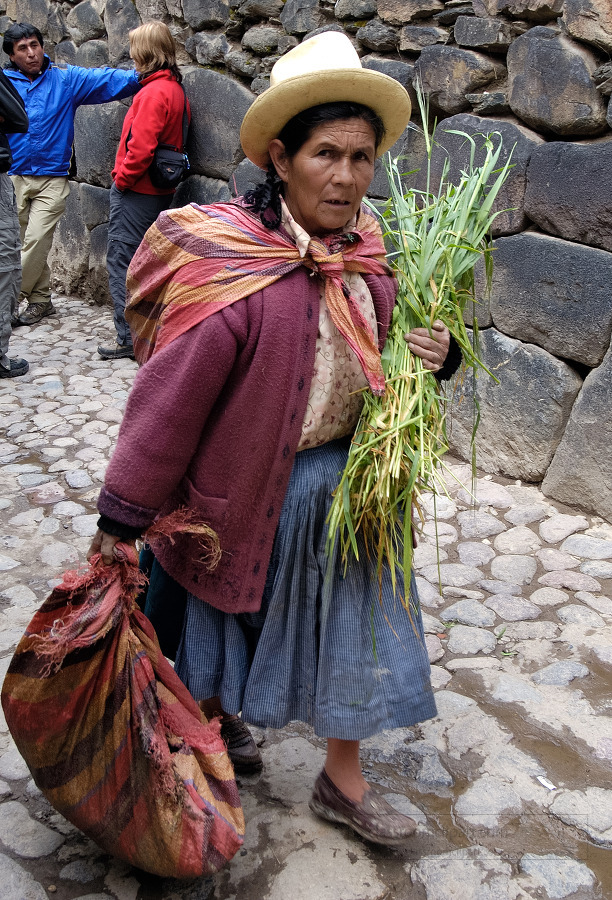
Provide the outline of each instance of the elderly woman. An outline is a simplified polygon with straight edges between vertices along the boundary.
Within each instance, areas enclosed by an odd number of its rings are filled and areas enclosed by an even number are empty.
[[[175,42],[168,26],[161,22],[148,22],[129,32],[130,53],[142,85],[124,120],[112,175],[107,255],[110,291],[113,302],[116,339],[111,345],[98,347],[98,353],[104,359],[115,359],[133,356],[132,338],[124,316],[126,301],[126,277],[129,264],[146,231],[160,213],[170,206],[176,189],[153,184],[149,169],[159,143],[182,149],[189,116],[189,106],[181,84],[182,76],[176,62]]]
[[[256,99],[245,118],[240,136],[246,156],[268,172],[265,183],[235,202],[165,212],[144,239],[130,270],[131,301],[128,314],[141,363],[98,505],[102,517],[91,550],[111,563],[114,541],[139,537],[155,519],[184,508],[218,535],[221,559],[212,565],[193,534],[179,533],[152,542],[157,564],[189,593],[176,669],[207,715],[219,714],[230,755],[238,772],[261,768],[260,755],[243,721],[278,728],[295,719],[307,722],[328,741],[326,764],[315,785],[310,807],[325,820],[347,824],[366,839],[386,845],[400,844],[416,829],[414,821],[393,809],[362,777],[358,741],[384,729],[408,726],[436,714],[420,614],[414,629],[403,607],[395,601],[387,571],[380,605],[376,578],[364,553],[344,571],[335,559],[332,578],[326,578],[325,520],[360,412],[362,390],[385,390],[380,355],[388,328],[396,292],[376,220],[362,205],[377,157],[398,139],[410,118],[410,101],[404,89],[389,77],[362,69],[349,39],[339,33],[325,33],[304,42],[275,63],[270,88]],[[421,329],[406,338],[431,371],[440,373],[449,349],[449,332],[437,325],[433,337]]]

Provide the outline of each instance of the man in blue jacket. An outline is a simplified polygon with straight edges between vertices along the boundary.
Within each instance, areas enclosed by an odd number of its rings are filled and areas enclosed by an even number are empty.
[[[12,325],[31,325],[54,312],[50,294],[50,272],[47,259],[56,225],[64,211],[69,192],[68,177],[74,134],[74,115],[80,105],[102,103],[132,95],[140,88],[136,71],[107,68],[56,67],[44,52],[42,34],[34,25],[19,22],[6,30],[3,39],[3,49],[10,59],[10,66],[4,72],[22,97],[30,123],[28,133],[10,135],[9,139],[13,160],[10,172],[16,192],[22,244],[22,283],[20,300],[27,300],[27,307]]]

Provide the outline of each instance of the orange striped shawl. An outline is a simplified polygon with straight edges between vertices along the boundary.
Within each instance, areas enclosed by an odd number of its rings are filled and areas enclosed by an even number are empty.
[[[253,213],[236,201],[205,206],[192,205],[163,212],[146,234],[130,265],[127,283],[129,303],[126,309],[126,319],[132,331],[136,359],[142,364],[173,340],[217,311],[266,287],[302,264],[324,278],[326,301],[334,323],[358,357],[371,388],[377,394],[384,394],[384,377],[378,348],[371,329],[348,292],[342,278],[343,270],[375,274],[389,274],[380,228],[374,217],[362,207],[356,228],[348,235],[334,234],[324,238],[312,238],[306,256],[302,259],[293,241],[281,230],[267,230]]]

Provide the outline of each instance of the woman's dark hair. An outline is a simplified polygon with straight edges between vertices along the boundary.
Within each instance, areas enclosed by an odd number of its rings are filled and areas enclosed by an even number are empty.
[[[292,158],[309,138],[317,127],[330,122],[354,118],[362,119],[373,128],[375,139],[375,145],[377,149],[384,138],[385,132],[383,121],[371,108],[359,103],[342,101],[314,106],[294,116],[283,128],[277,137],[283,144],[288,157]],[[271,162],[268,166],[265,181],[245,193],[243,200],[248,208],[259,214],[262,223],[266,228],[273,229],[279,226],[281,219],[281,200],[283,183]]]
[[[17,23],[11,26],[4,32],[2,50],[10,57],[13,53],[14,44],[26,38],[35,37],[43,48],[43,38],[42,34],[38,28],[31,24],[30,23]]]

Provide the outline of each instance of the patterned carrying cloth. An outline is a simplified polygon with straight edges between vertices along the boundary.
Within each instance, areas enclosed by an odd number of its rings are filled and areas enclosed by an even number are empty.
[[[106,851],[146,871],[165,877],[195,877],[215,872],[236,854],[243,841],[244,820],[232,766],[221,738],[219,720],[203,724],[199,708],[161,652],[152,626],[134,604],[143,582],[133,548],[118,543],[119,563],[106,567],[98,554],[85,572],[67,572],[33,618],[12,659],[2,689],[2,704],[10,731],[37,784],[52,805]]]
[[[127,287],[130,298],[125,314],[132,333],[136,358],[141,365],[155,352],[215,312],[264,288],[301,265],[321,274],[325,282],[325,298],[333,321],[359,359],[372,391],[378,394],[384,393],[384,377],[378,348],[372,330],[344,285],[342,277],[343,270],[374,274],[389,274],[380,227],[372,215],[362,208],[358,218],[358,225],[350,234],[311,239],[307,255],[303,258],[291,238],[280,231],[266,229],[258,218],[237,202],[213,204],[205,207],[194,204],[162,213],[148,231],[133,259],[128,272]]]

